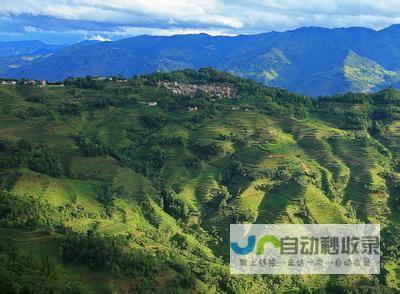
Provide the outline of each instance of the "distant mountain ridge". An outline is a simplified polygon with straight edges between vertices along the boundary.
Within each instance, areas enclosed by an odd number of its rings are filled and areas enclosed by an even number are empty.
[[[4,42],[0,41],[0,57],[5,57],[25,55],[35,55],[54,52],[66,46],[62,45],[52,44],[47,44],[40,41],[34,40],[32,41],[20,41]]]
[[[241,35],[233,37],[223,36],[210,36],[206,34],[165,36],[141,36],[110,42],[84,42],[63,48],[59,48],[50,54],[19,63],[4,63],[0,70],[0,77],[26,77],[38,79],[59,80],[72,76],[82,77],[87,75],[100,76],[116,75],[129,76],[163,70],[171,70],[190,68],[212,67],[230,72],[241,77],[250,78],[270,86],[281,87],[295,92],[313,96],[327,95],[351,91],[366,92],[376,91],[384,88],[400,86],[400,25],[394,25],[379,31],[359,27],[330,29],[315,27],[306,27],[281,33],[273,32],[255,35]],[[0,58],[3,51],[3,44],[0,42]]]
[[[67,45],[47,44],[40,41],[34,40],[32,41],[20,41],[4,42],[0,41],[0,72],[6,71],[12,69],[20,68],[27,64],[31,62],[48,56],[61,49]]]

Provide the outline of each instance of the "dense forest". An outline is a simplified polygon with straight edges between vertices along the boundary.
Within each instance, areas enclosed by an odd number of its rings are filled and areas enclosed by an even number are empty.
[[[390,88],[373,94],[351,93],[314,99],[269,87],[209,68],[136,76],[129,79],[69,78],[59,84],[39,86],[23,84],[0,86],[0,293],[208,293],[280,293],[396,293],[400,290],[400,92]],[[247,276],[229,275],[229,223],[380,223],[382,231],[381,275],[369,276],[314,275],[306,276],[272,275]]]

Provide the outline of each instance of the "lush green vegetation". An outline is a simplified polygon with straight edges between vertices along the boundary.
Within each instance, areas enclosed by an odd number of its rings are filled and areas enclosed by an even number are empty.
[[[44,258],[40,258],[30,255],[24,254],[10,242],[1,241],[0,244],[0,289],[2,293],[84,293],[84,288],[69,278],[57,262],[57,261],[48,257]]]
[[[400,220],[400,93],[391,89],[374,94],[351,94],[322,98],[317,101],[209,69],[146,75],[132,78],[127,83],[89,78],[65,80],[65,87],[17,85],[0,87],[0,258],[1,292],[67,293],[134,292],[199,293],[298,292],[390,293],[400,290],[399,258]],[[229,224],[242,222],[263,223],[380,223],[383,229],[382,273],[378,276],[262,276],[246,277],[229,275]],[[192,95],[175,93],[162,85],[166,82],[176,85],[227,85],[238,94],[233,98],[225,98],[199,89]]]

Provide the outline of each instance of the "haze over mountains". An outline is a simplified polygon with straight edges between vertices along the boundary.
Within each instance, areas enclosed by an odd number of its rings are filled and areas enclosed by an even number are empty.
[[[97,76],[120,75],[127,77],[138,74],[149,73],[160,70],[173,70],[185,68],[199,68],[208,66],[227,71],[239,76],[254,79],[267,85],[284,88],[295,92],[313,96],[326,95],[351,91],[358,92],[370,92],[389,87],[400,88],[400,25],[395,25],[379,31],[363,28],[349,28],[329,29],[314,27],[309,27],[281,33],[276,32],[254,35],[242,35],[233,37],[223,36],[210,36],[205,34],[193,35],[177,35],[168,37],[158,36],[141,36],[110,42],[87,41],[66,47],[49,45],[38,42],[14,42],[13,46],[5,42],[0,42],[0,77],[19,78],[23,77],[36,79],[59,80],[72,76],[82,77],[88,75]]]

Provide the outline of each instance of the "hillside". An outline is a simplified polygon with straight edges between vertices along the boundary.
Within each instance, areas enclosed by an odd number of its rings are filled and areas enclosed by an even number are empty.
[[[61,80],[71,76],[78,77],[120,75],[127,77],[159,71],[168,71],[187,68],[197,69],[210,66],[243,77],[253,79],[264,84],[315,97],[352,91],[357,92],[375,92],[391,86],[398,87],[400,83],[400,32],[398,24],[379,31],[363,28],[347,28],[327,29],[315,27],[307,27],[281,33],[275,32],[253,35],[241,35],[233,37],[221,36],[211,36],[204,34],[193,35],[157,36],[141,36],[110,42],[101,42],[87,41],[64,48],[60,48],[51,54],[38,58],[29,54],[24,54],[24,59],[14,60],[3,59],[4,64],[0,71],[0,77],[32,78],[36,79]],[[0,42],[0,56],[5,47]]]
[[[0,289],[22,290],[26,292],[105,293],[115,292],[126,293],[265,293],[326,291],[333,293],[394,293],[400,290],[400,92],[390,89],[371,94],[348,94],[322,98],[318,101],[206,68],[198,71],[188,70],[138,76],[125,82],[72,78],[64,81],[65,87],[21,85],[0,87]],[[382,270],[379,276],[241,276],[229,275],[229,223],[381,223],[383,242]],[[275,52],[264,58],[286,63],[284,55]]]

